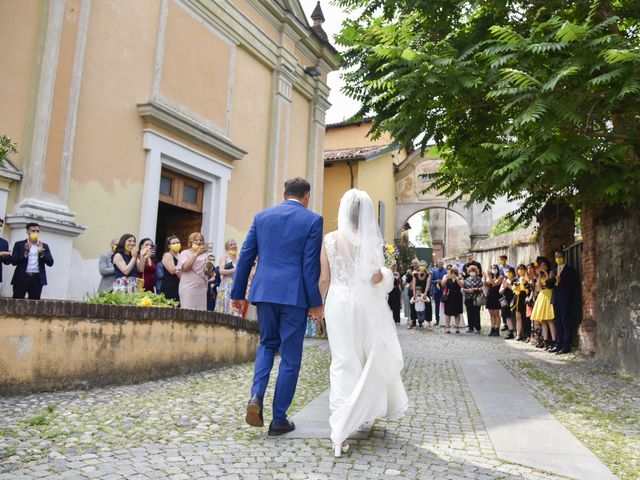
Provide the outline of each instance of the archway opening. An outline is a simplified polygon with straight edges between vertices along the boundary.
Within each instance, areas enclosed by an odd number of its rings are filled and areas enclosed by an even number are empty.
[[[453,210],[439,207],[428,207],[413,214],[403,223],[411,228],[405,230],[401,236],[401,240],[411,242],[416,250],[416,255],[419,259],[424,260],[431,264],[438,258],[453,258],[463,255],[471,249],[471,229],[463,216]]]

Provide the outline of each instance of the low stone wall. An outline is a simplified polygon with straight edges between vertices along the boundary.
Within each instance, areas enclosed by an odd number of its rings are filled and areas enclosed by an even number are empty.
[[[510,233],[477,241],[472,248],[474,255],[474,259],[481,263],[483,269],[488,269],[491,264],[497,264],[500,255],[507,255],[509,264],[515,267],[519,264],[527,264],[535,260],[539,253],[539,247],[537,242],[535,226]]]
[[[257,322],[211,312],[166,308],[130,307],[43,300],[39,301],[0,299],[0,394],[4,395],[138,382],[187,373],[253,360],[259,339]]]

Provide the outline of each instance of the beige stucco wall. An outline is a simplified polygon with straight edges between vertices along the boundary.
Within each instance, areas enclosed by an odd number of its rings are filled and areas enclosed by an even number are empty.
[[[236,238],[239,242],[243,239],[250,226],[254,214],[264,208],[267,168],[269,153],[269,139],[271,124],[271,113],[273,90],[272,71],[242,48],[237,48],[235,71],[235,79],[233,89],[233,106],[230,135],[236,143],[248,152],[242,160],[234,162],[231,180],[229,186],[229,200],[227,210],[226,238]]]
[[[388,134],[383,135],[378,139],[374,141],[366,135],[371,127],[370,122],[342,127],[332,127],[328,130],[326,138],[325,149],[330,150],[370,146],[379,146],[391,144],[393,142]]]
[[[196,20],[193,15],[172,1],[169,5],[164,44],[164,51],[160,84],[160,93],[164,96],[206,120],[225,132],[227,128],[227,112],[234,48],[232,44],[218,32]]]
[[[309,100],[294,89],[292,97],[292,109],[291,113],[292,117],[289,142],[288,159],[287,178],[299,177],[307,177],[307,170],[309,146],[310,106]]]
[[[0,393],[13,393],[70,388],[79,384],[99,385],[135,382],[253,360],[258,342],[258,333],[209,323],[159,320],[105,321],[29,317],[25,318],[3,317],[0,336]]]
[[[140,212],[146,157],[142,145],[142,121],[137,113],[136,104],[149,98],[153,77],[156,41],[161,3],[154,0],[141,0],[134,2],[120,0],[120,2],[92,2],[77,122],[76,139],[68,207],[77,214],[77,222],[87,227],[87,231],[75,239],[74,246],[86,259],[101,255],[112,237],[125,233],[137,234],[140,224]]]
[[[46,25],[46,2],[15,0],[1,0],[0,5],[0,62],[2,69],[0,76],[0,133],[9,136],[18,146],[18,153],[11,156],[12,161],[20,168],[24,165],[24,157],[29,155],[34,111],[33,95],[37,92],[40,68],[40,52]]]
[[[392,154],[388,153],[382,157],[367,161],[363,161],[359,162],[357,188],[366,191],[370,196],[373,202],[375,212],[378,213],[379,206],[378,202],[382,201],[385,205],[385,219],[383,237],[388,243],[393,243],[394,239],[395,213],[395,191],[394,166]]]
[[[338,208],[342,195],[351,188],[351,176],[348,165],[344,162],[340,162],[324,168],[323,205],[324,229],[325,234],[337,229]],[[358,165],[353,165],[354,181],[354,186],[358,185]]]

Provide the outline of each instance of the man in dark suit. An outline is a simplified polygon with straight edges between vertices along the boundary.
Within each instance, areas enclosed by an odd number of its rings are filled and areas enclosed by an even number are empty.
[[[552,302],[554,308],[556,329],[557,329],[557,343],[550,351],[560,355],[571,351],[572,343],[572,329],[573,331],[572,311],[578,291],[579,279],[576,271],[572,266],[565,264],[565,256],[563,251],[559,251],[555,253],[555,260],[557,265],[556,278],[556,287],[553,289]]]
[[[480,263],[474,260],[473,255],[470,251],[467,255],[467,263],[464,264],[462,272],[462,276],[466,278],[468,275],[467,271],[468,267],[473,265],[477,267],[479,271],[479,274],[481,277],[482,273],[482,268]]]
[[[260,342],[257,350],[251,398],[247,406],[246,420],[251,426],[263,427],[262,404],[276,354],[279,350],[281,359],[273,401],[273,419],[269,427],[269,436],[281,435],[294,429],[295,425],[287,419],[286,413],[293,399],[299,375],[307,316],[319,320],[323,315],[323,300],[319,291],[320,256],[323,234],[323,218],[307,209],[310,196],[310,184],[301,177],[285,181],[284,202],[260,212],[255,217],[243,245],[238,261],[231,295],[233,307],[238,311],[243,311],[248,280],[255,259],[259,256],[259,263],[249,291],[249,300],[256,305],[259,322]]]
[[[11,264],[12,259],[12,255],[9,250],[9,246],[8,242],[4,238],[0,237],[0,284],[3,281],[2,276],[2,264],[7,264],[7,265]],[[0,231],[3,230],[4,222],[0,217]]]
[[[29,237],[25,240],[16,242],[13,248],[12,257],[12,264],[16,266],[12,280],[13,290],[13,298],[22,299],[27,295],[29,299],[40,300],[43,286],[47,284],[46,270],[45,266],[52,266],[54,262],[48,245],[39,240],[40,230],[40,226],[36,223],[29,223],[25,226]]]

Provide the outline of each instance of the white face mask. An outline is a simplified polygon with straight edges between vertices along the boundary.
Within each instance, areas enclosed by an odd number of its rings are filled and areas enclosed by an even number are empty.
[[[477,273],[475,272],[470,272],[469,275],[471,277],[476,277],[477,275]]]
[[[492,274],[497,274],[498,272],[497,270],[493,269],[491,271]]]

